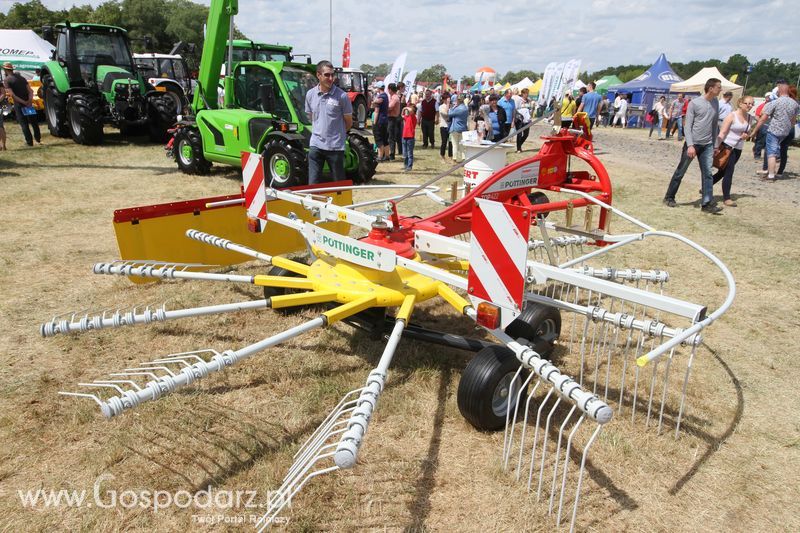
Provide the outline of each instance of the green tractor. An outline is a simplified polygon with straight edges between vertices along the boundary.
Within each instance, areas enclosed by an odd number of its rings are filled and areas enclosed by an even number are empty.
[[[201,60],[198,83],[191,108],[192,115],[180,117],[172,138],[167,145],[168,157],[173,157],[181,171],[191,174],[206,174],[213,162],[241,167],[241,153],[245,151],[263,155],[267,182],[278,188],[307,184],[307,155],[311,131],[310,121],[304,111],[306,92],[317,84],[314,65],[284,61],[235,61],[235,42],[228,35],[237,6],[236,0],[212,0],[209,10],[206,39]],[[367,182],[374,176],[377,163],[369,132],[354,128],[348,132],[345,155],[345,169],[347,177],[357,183]],[[227,54],[227,63],[222,102],[218,101],[219,76]]]
[[[51,134],[58,137],[71,136],[76,143],[87,145],[103,144],[104,136],[103,126],[108,123],[120,129],[123,134],[134,134],[145,127],[153,141],[162,142],[166,139],[168,129],[175,123],[178,103],[171,94],[157,90],[145,82],[131,55],[127,33],[123,28],[93,24],[71,24],[67,22],[53,27],[45,27],[43,32],[46,39],[57,42],[54,58],[43,66],[41,77],[47,123]]]

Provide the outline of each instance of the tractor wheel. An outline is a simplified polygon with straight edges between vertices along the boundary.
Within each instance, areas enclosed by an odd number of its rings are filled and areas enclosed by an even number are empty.
[[[509,404],[514,409],[520,388],[527,378],[527,371],[521,372],[515,381],[514,376],[520,366],[514,352],[504,346],[492,345],[480,350],[467,365],[463,372],[458,386],[457,403],[462,416],[475,428],[482,431],[495,431],[504,427]]]
[[[69,120],[69,132],[74,141],[79,144],[86,145],[97,145],[102,144],[104,137],[102,117],[102,105],[99,97],[92,94],[82,93],[71,95],[67,103],[67,108]]]
[[[301,185],[305,185],[307,181],[307,165],[306,154],[288,144],[285,140],[278,138],[273,138],[266,143],[263,154],[263,160],[266,167],[266,173],[267,185],[278,189]]]
[[[192,174],[203,175],[208,173],[211,167],[211,163],[203,157],[203,148],[201,135],[197,129],[193,127],[182,127],[175,133],[174,148],[175,160],[180,170],[187,174]]]
[[[45,74],[42,78],[42,84],[46,118],[50,134],[56,137],[69,137],[69,132],[66,114],[66,100],[64,96],[60,94],[52,77],[50,74]]]
[[[367,109],[366,98],[360,94],[356,96],[352,104],[353,109],[354,125],[356,127],[362,128],[366,127],[367,113]]]
[[[561,327],[561,316],[557,308],[528,301],[520,315],[506,327],[505,332],[515,339],[523,338],[542,358],[547,358],[552,354],[556,342],[560,335]]]
[[[377,164],[377,160],[370,144],[362,138],[351,134],[348,139],[351,151],[352,151],[357,166],[347,172],[347,177],[357,184],[365,183],[374,177]]]
[[[167,139],[167,130],[175,124],[177,115],[177,110],[181,104],[179,96],[174,93],[169,92],[151,96],[148,100],[148,128],[151,141],[158,143],[164,143]]]

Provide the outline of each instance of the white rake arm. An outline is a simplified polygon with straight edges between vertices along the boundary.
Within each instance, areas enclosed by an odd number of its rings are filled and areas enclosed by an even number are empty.
[[[151,371],[160,368],[155,366],[146,366],[145,371],[140,368],[113,374],[118,376],[147,375],[153,378],[145,386],[126,391],[105,401],[93,396],[94,400],[100,405],[103,415],[108,418],[115,416],[146,401],[155,400],[214,372],[219,371],[257,353],[308,331],[325,325],[325,317],[319,317],[305,323],[235,351],[231,350],[215,354],[210,361],[198,360],[195,364],[185,365],[178,371],[169,371],[160,376]],[[178,358],[166,358],[144,365],[178,363]],[[74,396],[80,393],[59,393]]]
[[[532,369],[534,373],[546,382],[551,384],[560,395],[568,399],[589,417],[600,424],[604,424],[610,421],[613,416],[613,410],[596,395],[583,389],[575,380],[564,374],[554,365],[549,361],[540,357],[533,349],[519,343],[500,329],[489,331],[514,352],[518,360],[527,368]],[[466,311],[470,317],[475,318],[476,312],[471,308]]]
[[[156,308],[146,307],[139,311],[135,308],[125,312],[118,310],[110,314],[103,313],[91,316],[87,314],[76,321],[77,314],[73,314],[68,318],[60,319],[56,317],[40,326],[40,332],[43,337],[51,337],[58,334],[79,333],[95,330],[161,322],[169,320],[247,310],[268,308],[270,305],[267,299],[172,310],[167,311],[164,306]]]
[[[178,279],[235,282],[254,284],[254,276],[187,271],[186,266],[180,265],[140,264],[132,262],[113,262],[109,263],[98,263],[93,266],[93,274],[132,276],[163,279]]]
[[[186,236],[194,240],[201,242],[227,250],[232,251],[265,261],[267,264],[271,264],[272,256],[257,251],[251,248],[238,244],[234,243],[227,239],[193,229],[186,230]]]
[[[356,463],[358,452],[368,427],[369,422],[376,406],[379,397],[384,387],[388,370],[408,319],[412,311],[416,296],[411,295],[406,297],[397,315],[398,318],[389,337],[385,348],[377,366],[370,374],[365,387],[360,394],[356,408],[349,420],[346,431],[337,446],[334,458],[336,465],[342,468],[352,468]]]

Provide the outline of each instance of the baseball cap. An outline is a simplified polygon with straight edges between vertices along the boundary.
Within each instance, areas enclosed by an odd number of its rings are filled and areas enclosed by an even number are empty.
[[[769,91],[764,94],[765,99],[766,97],[770,97],[772,96],[772,92],[769,92]]]
[[[2,66],[3,69],[13,70],[14,67],[13,67],[12,63],[8,62],[4,62]]]
[[[777,85],[784,84],[788,84],[787,80],[783,78],[779,78],[776,82]]]
[[[385,86],[384,82],[383,81],[379,81],[375,83],[375,86],[378,88],[384,88]]]

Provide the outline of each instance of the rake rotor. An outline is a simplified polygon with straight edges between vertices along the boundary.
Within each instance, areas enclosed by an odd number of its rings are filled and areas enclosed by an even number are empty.
[[[401,339],[408,331],[413,310],[418,303],[436,298],[482,328],[497,344],[460,342],[449,345],[479,351],[464,371],[459,389],[459,407],[467,420],[480,430],[504,429],[501,465],[543,504],[558,526],[567,522],[575,530],[589,453],[606,425],[625,414],[660,433],[671,423],[677,439],[686,406],[687,386],[702,331],[727,311],[735,293],[733,279],[725,266],[708,251],[681,236],[656,230],[612,207],[609,177],[587,146],[568,136],[552,137],[538,155],[506,167],[440,212],[428,218],[400,217],[394,200],[417,195],[392,196],[383,213],[356,210],[379,201],[337,206],[315,189],[314,194],[265,188],[266,202],[286,202],[315,221],[270,212],[251,226],[263,229],[269,224],[296,231],[313,258],[310,266],[189,227],[183,237],[199,244],[241,254],[288,275],[246,275],[213,272],[209,265],[130,260],[95,264],[94,273],[186,282],[224,282],[271,288],[267,298],[181,309],[167,309],[165,305],[55,317],[39,328],[43,336],[154,323],[214,314],[323,304],[328,307],[313,319],[239,349],[193,351],[168,355],[81,385],[81,390],[60,393],[94,400],[107,418],[161,397],[299,335],[346,320],[364,320],[369,309],[397,309],[379,363],[369,373],[364,385],[347,393],[300,448],[280,487],[272,495],[257,528],[269,527],[309,481],[331,472],[355,466],[380,396],[388,383],[389,369]],[[672,276],[665,270],[604,263],[619,249],[659,238],[685,245],[717,266],[730,287],[724,303],[711,314],[706,306],[666,293]],[[358,240],[322,227],[328,222],[344,222],[369,234]],[[632,233],[615,235],[607,232],[612,214],[637,228]],[[569,156],[586,160],[596,173],[566,171]],[[268,211],[243,199],[249,215]],[[567,197],[553,202],[534,188]],[[426,332],[430,336],[447,345],[447,334]],[[585,210],[583,224],[574,224],[577,211]],[[422,194],[442,200],[427,189]]]

